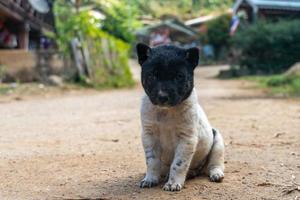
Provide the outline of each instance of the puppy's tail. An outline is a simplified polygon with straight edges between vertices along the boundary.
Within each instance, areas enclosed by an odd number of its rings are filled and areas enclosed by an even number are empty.
[[[212,132],[214,137],[215,138],[217,134],[220,134],[219,130],[215,128],[212,128]]]

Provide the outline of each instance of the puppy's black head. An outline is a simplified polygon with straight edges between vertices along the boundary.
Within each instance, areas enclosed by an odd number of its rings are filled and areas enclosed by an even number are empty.
[[[194,68],[198,65],[199,55],[199,51],[197,48],[183,49],[172,45],[160,46],[155,48],[151,48],[144,44],[137,44],[137,51],[139,64],[142,66],[142,84],[146,93],[154,105],[165,106],[174,106],[179,104],[187,98],[191,94],[193,87],[193,74]]]

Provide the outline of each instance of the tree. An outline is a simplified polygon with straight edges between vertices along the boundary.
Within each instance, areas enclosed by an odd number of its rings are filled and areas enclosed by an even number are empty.
[[[170,0],[125,0],[126,3],[130,2],[138,7],[140,11],[140,15],[149,15],[155,18],[159,18],[164,15],[168,14],[169,15],[173,15],[181,19],[187,19],[193,17],[197,17],[200,15],[204,15],[213,12],[225,9],[229,7],[233,4],[234,0],[176,0],[178,1]]]
[[[102,30],[96,18],[93,17],[87,10],[78,12],[75,12],[74,7],[71,3],[66,2],[66,0],[55,1],[54,9],[56,20],[57,37],[55,38],[61,50],[65,52],[65,54],[70,55],[70,41],[74,38],[80,36],[81,44],[83,48],[88,50],[89,54],[89,69],[91,72],[89,77],[90,81],[86,83],[94,87],[116,87],[129,86],[133,84],[132,76],[128,65],[129,45],[123,41],[113,36]],[[82,80],[88,80],[84,77],[78,77]]]
[[[119,1],[114,3],[113,3],[108,7],[102,4],[98,4],[105,14],[106,16],[102,23],[102,30],[103,30],[116,37],[128,43],[130,43],[134,41],[135,37],[135,30],[140,27],[141,27],[141,23],[138,20],[138,13],[137,6],[133,4],[127,3],[124,1]]]

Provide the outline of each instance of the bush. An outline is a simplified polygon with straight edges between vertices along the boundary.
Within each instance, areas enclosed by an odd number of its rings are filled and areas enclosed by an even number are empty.
[[[135,38],[135,30],[140,27],[142,26],[141,22],[137,19],[138,15],[138,10],[135,5],[121,1],[120,2],[116,2],[107,7],[103,7],[103,10],[106,16],[106,17],[103,21],[102,30],[110,34],[115,37],[120,39],[127,43],[131,43],[134,42]]]
[[[0,84],[2,82],[5,77],[6,73],[6,66],[0,64]]]
[[[81,81],[86,81],[88,85],[98,88],[109,87],[116,87],[131,86],[134,82],[128,65],[129,49],[129,45],[120,39],[117,38],[100,29],[99,25],[99,21],[91,16],[88,12],[84,11],[77,14],[72,13],[72,7],[62,1],[57,1],[55,4],[55,8],[57,35],[56,39],[61,50],[70,55],[70,41],[75,37],[81,36],[81,42],[84,48],[88,49],[89,53],[89,60],[91,73],[89,82],[85,77],[79,77]]]
[[[300,60],[300,21],[295,20],[293,21],[280,21],[277,23],[273,23],[261,22],[257,24],[253,25],[246,29],[237,33],[232,40],[234,48],[240,50],[240,54],[237,58],[237,65],[247,68],[254,74],[258,72],[269,73],[279,73],[284,71],[290,67],[291,65]]]
[[[213,45],[215,52],[216,58],[220,59],[221,55],[222,49],[225,49],[229,47],[230,36],[229,35],[229,30],[231,18],[231,16],[227,14],[223,15],[222,15],[215,19],[211,21],[207,24],[207,30],[206,39],[207,43]]]
[[[294,96],[300,96],[300,75],[294,75],[278,74],[280,75],[276,75],[254,76],[247,76],[242,78],[244,79],[257,82],[259,87],[265,88],[269,89],[267,90],[273,94],[287,95]]]

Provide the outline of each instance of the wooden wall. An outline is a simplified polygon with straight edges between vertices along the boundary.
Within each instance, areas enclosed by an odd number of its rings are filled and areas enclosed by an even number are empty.
[[[38,81],[50,75],[55,74],[61,75],[71,70],[72,65],[69,59],[64,59],[60,53],[54,51],[44,52],[34,52],[22,50],[0,50],[0,65],[5,68],[6,75],[4,81],[8,82],[13,81],[19,81],[23,82]]]

